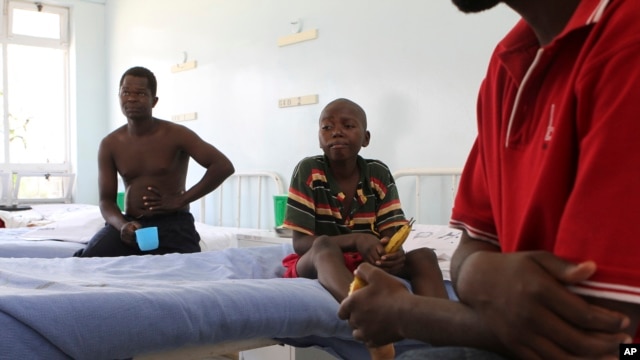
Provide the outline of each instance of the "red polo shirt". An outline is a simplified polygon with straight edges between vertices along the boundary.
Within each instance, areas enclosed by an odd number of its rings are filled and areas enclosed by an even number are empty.
[[[578,293],[640,304],[640,242],[635,233],[640,222],[640,20],[640,0],[582,0],[564,31],[549,44],[541,48],[531,28],[523,20],[499,43],[491,59],[486,77],[481,87],[478,102],[478,136],[465,166],[450,225],[467,230],[472,237],[496,243],[505,252],[544,249],[573,262],[594,260],[598,267],[597,273],[588,281],[573,288]]]

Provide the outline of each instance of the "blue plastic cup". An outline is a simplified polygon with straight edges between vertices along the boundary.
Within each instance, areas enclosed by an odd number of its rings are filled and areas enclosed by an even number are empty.
[[[137,244],[141,251],[148,251],[157,249],[159,245],[158,231],[158,227],[145,227],[147,228],[142,228],[135,231]]]

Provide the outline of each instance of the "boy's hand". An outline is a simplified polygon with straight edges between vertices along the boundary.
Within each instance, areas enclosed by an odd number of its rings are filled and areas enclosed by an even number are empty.
[[[595,271],[595,264],[591,262],[576,264],[569,263],[547,252],[537,251],[506,254],[478,252],[468,257],[461,267],[457,283],[457,291],[461,302],[469,305],[482,317],[509,350],[518,358],[569,358],[583,356],[593,358],[617,355],[619,344],[630,339],[622,330],[629,325],[629,319],[624,315],[590,304],[581,297],[569,291],[566,286],[589,279]]]
[[[379,239],[375,235],[362,233],[357,237],[355,242],[357,250],[361,255],[364,261],[372,264],[376,264],[384,253],[384,248]]]
[[[404,250],[402,248],[395,252],[387,254],[385,253],[381,256],[380,260],[376,261],[375,264],[377,266],[389,273],[395,275],[399,274],[402,268],[404,267],[406,258]],[[389,241],[390,237],[383,237],[380,241],[383,249]]]

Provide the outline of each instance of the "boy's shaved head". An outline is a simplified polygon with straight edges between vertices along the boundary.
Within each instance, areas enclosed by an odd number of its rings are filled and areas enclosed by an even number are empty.
[[[367,119],[366,114],[362,107],[356,103],[348,99],[344,98],[338,98],[328,103],[323,110],[319,119],[322,120],[322,113],[324,113],[324,110],[336,104],[343,104],[348,106],[354,109],[362,122],[364,130],[368,129],[367,128]]]

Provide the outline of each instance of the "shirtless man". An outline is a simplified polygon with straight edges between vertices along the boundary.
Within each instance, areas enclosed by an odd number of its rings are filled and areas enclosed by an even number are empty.
[[[107,224],[90,241],[85,248],[77,252],[74,256],[89,257],[103,257],[133,255],[198,252],[200,238],[195,228],[194,219],[189,210],[189,204],[214,190],[235,171],[229,159],[212,145],[204,141],[195,133],[186,127],[152,117],[152,110],[159,100],[156,96],[157,82],[153,73],[146,68],[134,67],[124,73],[120,81],[119,98],[122,112],[127,117],[127,123],[106,136],[101,142],[98,155],[99,171],[99,207]],[[149,226],[158,226],[159,246],[156,250],[142,252],[136,244],[135,230]],[[190,157],[205,168],[206,172],[200,181],[187,190],[185,186]],[[126,193],[125,214],[121,212],[116,203],[118,174],[122,177]]]

